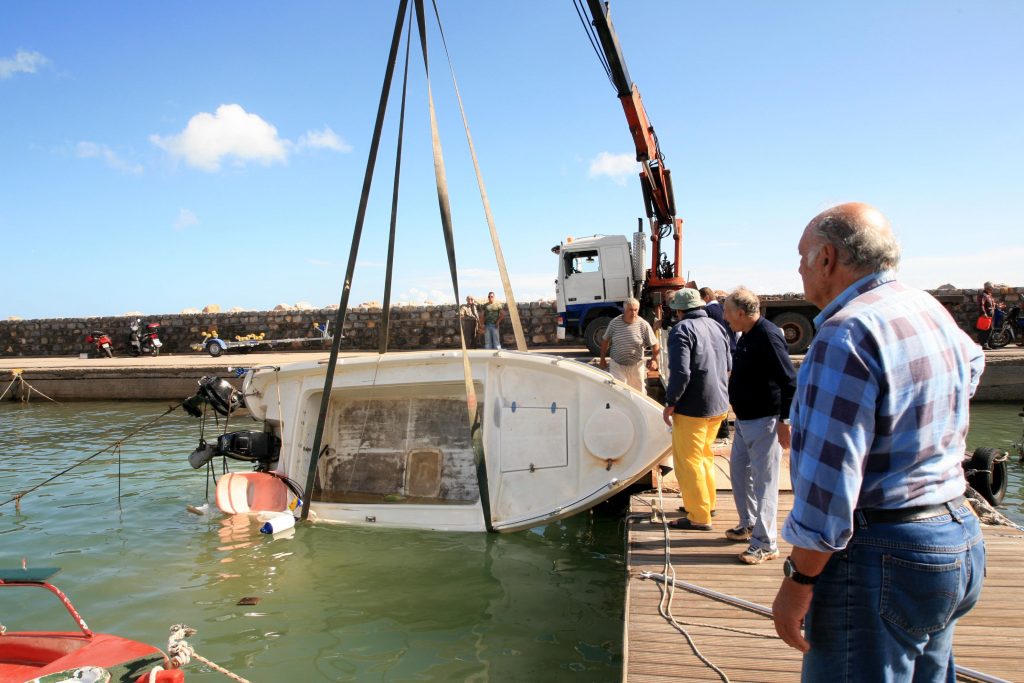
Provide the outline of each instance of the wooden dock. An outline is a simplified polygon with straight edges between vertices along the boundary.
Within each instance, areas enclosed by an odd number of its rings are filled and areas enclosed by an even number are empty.
[[[627,529],[627,584],[623,646],[623,680],[629,683],[664,683],[684,681],[717,681],[723,679],[697,656],[685,636],[658,612],[668,602],[663,583],[640,577],[643,572],[663,574],[666,558],[666,533],[663,525],[642,518],[658,503],[657,493],[634,495],[631,501],[631,521]],[[1023,681],[1019,652],[1024,639],[1024,533],[1005,527],[984,527],[988,559],[987,575],[980,603],[957,626],[954,649],[957,665],[988,675],[990,680]],[[677,587],[672,594],[670,612],[688,633],[699,652],[734,682],[800,681],[801,654],[777,639],[771,618]],[[714,532],[688,532],[669,530],[667,540],[676,582],[685,582],[770,608],[782,578],[782,560],[792,547],[780,538],[780,559],[753,566],[742,564],[736,556],[747,546],[724,538],[724,531],[739,524],[729,487],[727,458],[716,457],[719,487]],[[674,491],[663,491],[664,506],[670,520],[679,516],[680,495]],[[792,492],[781,491],[779,503],[780,527],[792,506]],[[788,471],[783,471],[782,481],[788,483]],[[721,629],[739,629],[747,634]]]

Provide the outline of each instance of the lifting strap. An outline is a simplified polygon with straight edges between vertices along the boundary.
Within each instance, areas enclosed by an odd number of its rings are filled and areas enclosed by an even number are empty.
[[[389,340],[390,304],[394,257],[401,164],[403,146],[404,126],[409,68],[409,60],[412,23],[410,19],[406,39],[406,47],[400,112],[393,186],[392,205],[386,268],[384,297],[379,342],[379,353],[384,355],[387,351]]]
[[[526,341],[503,255],[497,230],[491,210],[465,111],[457,83],[454,70],[438,12],[436,0],[432,0],[434,10],[452,78],[454,88],[463,122],[485,214],[504,292],[511,324],[512,324],[518,351],[523,352],[527,350]],[[456,304],[460,301],[456,293]]]
[[[301,519],[307,519],[317,471],[318,460],[321,452],[323,436],[337,361],[355,266],[373,175],[385,113],[406,11],[408,0],[400,0],[393,37],[377,112],[373,137],[371,141],[363,184],[352,240],[340,304],[338,309],[330,356],[326,370],[324,386],[304,492]]]

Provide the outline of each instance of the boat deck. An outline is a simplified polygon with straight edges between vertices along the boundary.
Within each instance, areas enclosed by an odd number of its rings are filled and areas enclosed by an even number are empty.
[[[739,524],[729,487],[727,458],[717,457],[719,487],[714,532],[667,531],[662,524],[642,519],[659,502],[656,492],[631,497],[631,522],[627,530],[627,586],[623,648],[623,680],[629,683],[663,683],[723,679],[697,656],[685,636],[658,612],[665,590],[660,582],[640,577],[643,572],[664,573],[667,541],[677,582],[690,583],[770,608],[782,578],[782,559],[788,555],[792,547],[780,538],[780,559],[753,566],[741,564],[736,557],[747,545],[726,540],[722,532]],[[1024,639],[1024,574],[1021,562],[1024,551],[1024,533],[1005,527],[984,527],[989,566],[980,603],[957,626],[954,649],[957,666],[988,674],[994,680],[1024,680],[1020,672],[1020,647]],[[777,639],[771,618],[676,587],[670,603],[671,613],[687,632],[702,655],[735,682],[799,681],[802,655]],[[674,491],[665,491],[662,498],[670,520],[678,517],[679,495]],[[779,524],[792,507],[792,492],[782,491],[779,500]],[[788,482],[788,472],[783,471],[782,482]],[[739,629],[750,633],[730,631],[723,628]]]

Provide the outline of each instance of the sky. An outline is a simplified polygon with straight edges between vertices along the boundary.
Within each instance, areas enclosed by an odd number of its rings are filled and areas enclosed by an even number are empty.
[[[282,303],[325,306],[339,303],[398,2],[341,0],[288,3],[249,1],[156,3],[17,0],[5,3],[0,29],[0,233],[5,254],[0,319],[169,314],[210,305],[265,310]],[[1013,0],[923,0],[704,2],[677,0],[612,0],[611,11],[629,72],[637,85],[673,176],[678,214],[684,219],[683,272],[699,285],[728,290],[742,284],[762,293],[800,292],[796,243],[810,218],[845,200],[870,202],[888,215],[903,246],[902,279],[917,287],[979,287],[984,280],[1024,286],[1024,86],[1024,4]],[[569,236],[632,234],[645,211],[624,114],[569,0],[437,0],[444,33],[517,301],[553,299],[557,261],[550,249]],[[435,187],[425,73],[414,35],[401,166],[393,303],[452,302],[453,297]],[[460,292],[481,298],[501,284],[443,46],[428,4],[430,76],[450,192]],[[403,46],[386,117],[349,303],[382,301],[401,93]]]

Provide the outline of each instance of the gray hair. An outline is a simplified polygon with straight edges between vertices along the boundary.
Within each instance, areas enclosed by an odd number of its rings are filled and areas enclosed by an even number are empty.
[[[877,229],[875,224],[858,213],[839,211],[829,211],[820,216],[812,232],[836,248],[840,262],[859,272],[873,272],[897,269],[900,258],[900,246],[891,231]]]
[[[749,317],[758,314],[760,307],[759,299],[756,294],[744,287],[740,286],[726,297],[726,302]]]
[[[623,301],[623,308],[635,308],[639,311],[640,305],[639,300],[633,297],[629,297]]]

